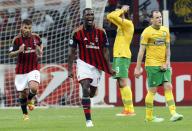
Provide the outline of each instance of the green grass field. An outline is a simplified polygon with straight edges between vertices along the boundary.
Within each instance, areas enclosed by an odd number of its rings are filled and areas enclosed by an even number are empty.
[[[122,108],[93,108],[92,115],[94,126],[93,128],[85,128],[85,122],[83,112],[81,108],[56,108],[40,109],[36,109],[30,113],[30,120],[26,122],[22,120],[21,110],[17,109],[0,109],[0,131],[89,131],[146,131],[192,131],[192,107],[178,107],[177,110],[178,112],[183,114],[184,118],[182,121],[174,122],[169,121],[170,116],[168,110],[168,108],[164,107],[155,107],[155,114],[165,118],[165,121],[161,123],[144,123],[145,107],[136,107],[136,111],[137,115],[132,117],[118,117],[114,115],[119,112],[120,112]]]

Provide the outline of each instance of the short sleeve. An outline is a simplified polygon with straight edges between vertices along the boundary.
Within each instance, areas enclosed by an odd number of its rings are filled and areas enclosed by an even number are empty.
[[[145,29],[141,35],[140,40],[140,44],[145,45],[147,45],[148,41],[149,35],[146,31]]]
[[[167,29],[166,42],[166,43],[170,43],[170,34],[169,29]]]
[[[72,32],[71,39],[70,37],[69,44],[70,47],[75,47],[76,49],[77,45],[77,42],[78,44],[76,37],[76,32]]]
[[[19,50],[19,47],[18,38],[14,38],[12,41],[12,45],[9,49],[9,52],[15,51]]]
[[[104,47],[109,47],[109,43],[107,35],[105,31],[103,31],[103,35],[104,41],[103,40],[104,44]]]

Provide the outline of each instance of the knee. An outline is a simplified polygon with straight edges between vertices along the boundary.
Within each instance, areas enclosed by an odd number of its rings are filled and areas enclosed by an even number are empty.
[[[121,77],[118,81],[120,89],[121,88],[127,86],[127,80],[125,79],[121,79]]]
[[[90,93],[89,97],[90,95],[90,98],[93,98],[95,95],[95,93]]]
[[[156,94],[157,90],[157,88],[155,87],[150,89],[149,88],[148,93],[150,93],[154,95]]]
[[[165,90],[172,90],[172,88],[173,88],[171,83],[165,83],[164,86]]]
[[[96,95],[97,89],[97,87],[91,86],[90,87],[90,98],[92,98]]]
[[[84,80],[83,80],[79,83],[81,83],[82,89],[83,97],[89,97],[90,93],[90,80],[88,79]]]
[[[39,85],[39,83],[35,81],[30,81],[29,83],[29,87],[32,92],[33,93],[37,93],[37,89]]]
[[[88,88],[86,87],[82,87],[83,98],[84,97],[89,97],[90,96],[90,92]]]
[[[27,91],[25,90],[21,91],[23,92],[19,92],[19,97],[20,99],[24,99],[27,98]]]

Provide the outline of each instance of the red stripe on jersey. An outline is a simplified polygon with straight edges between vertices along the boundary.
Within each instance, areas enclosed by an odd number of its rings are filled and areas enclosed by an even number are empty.
[[[103,49],[105,46],[104,35],[105,35],[103,30],[101,29],[96,28],[91,31],[84,30],[84,28],[77,30],[74,35],[75,35],[74,38],[76,39],[79,49],[79,58],[85,62],[89,64],[94,66],[100,70],[102,70],[106,72],[109,72],[108,66],[106,61],[104,57]]]
[[[86,114],[91,113],[90,109],[84,109],[84,113]]]
[[[21,74],[22,74],[23,66],[23,62],[22,64],[23,60],[23,56],[22,53],[19,53],[18,60],[19,58],[19,64],[18,73]],[[22,37],[20,37],[19,44],[21,46],[23,42],[22,39]],[[17,73],[17,72],[16,71],[16,73]]]
[[[103,43],[102,34],[101,30],[98,30],[99,42],[99,44],[102,50],[99,50],[100,58],[101,62],[102,60],[102,65],[100,65],[106,73],[107,70],[105,64],[105,60],[103,54],[104,53],[103,50]]]
[[[88,54],[90,63],[91,65],[95,65],[95,62],[93,54],[94,53],[94,49],[88,48],[90,49],[87,49]],[[87,39],[89,40],[86,45],[90,45],[91,41],[93,43],[95,43],[93,39],[92,40],[92,36],[93,32],[85,32],[86,34]]]
[[[101,67],[99,68],[100,64],[99,66],[100,62],[99,50],[96,50],[95,52],[95,56],[97,64],[96,66],[97,68],[101,69]],[[95,36],[98,40],[98,31],[99,30],[95,29]],[[102,49],[100,45],[99,41],[95,43],[97,43],[97,46],[100,46],[98,47]]]
[[[81,32],[81,39],[80,40],[81,42],[79,46],[82,46],[83,51],[82,49],[82,51],[83,55],[81,59],[87,62],[88,64],[89,62],[89,58],[87,57],[89,57],[87,53],[86,44],[87,46],[87,40],[85,40],[85,34],[83,29],[79,32]]]
[[[92,50],[91,54],[93,59],[95,59],[93,61],[93,65],[95,65],[98,69],[98,60],[96,56],[96,50]],[[91,41],[93,41],[97,47],[98,46],[99,46],[97,42],[96,41],[96,31],[94,28],[94,30],[91,34]]]
[[[31,53],[30,56],[28,63],[28,71],[32,70],[33,66],[33,61],[34,53]],[[33,40],[34,39],[30,38],[30,47],[33,47]]]
[[[101,41],[102,41],[102,47],[105,48],[105,45],[104,44],[107,44],[105,43],[106,41],[104,41],[104,38],[107,38],[105,37],[105,33],[103,31],[101,32]],[[104,58],[104,54],[103,54],[103,56],[102,56],[104,60],[104,64],[103,65],[106,72],[108,72],[109,73],[109,69],[105,58]],[[101,30],[100,30],[101,31]],[[104,52],[103,53],[104,53]]]
[[[82,58],[83,56],[83,47],[79,45],[79,57]],[[81,40],[82,40],[81,37],[82,39],[81,35],[80,31],[78,32],[76,32],[76,37],[75,35],[76,39]],[[82,44],[82,42],[78,43],[81,44]]]
[[[31,56],[28,56],[31,54],[29,53],[28,53],[23,56],[25,56],[24,65],[24,72],[25,72],[29,71],[27,70],[28,68],[28,62],[29,58],[27,58]],[[29,45],[28,37],[26,41],[26,38],[23,42],[25,43],[25,48],[28,49]]]

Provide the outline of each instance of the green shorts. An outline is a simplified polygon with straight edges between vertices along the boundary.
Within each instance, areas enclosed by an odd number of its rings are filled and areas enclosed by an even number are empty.
[[[160,68],[160,66],[146,66],[145,68],[147,73],[148,85],[149,89],[151,87],[156,87],[161,85],[165,82],[171,82],[171,79],[172,73],[170,68],[165,71],[162,71]]]
[[[130,58],[120,57],[114,57],[113,60],[113,65],[112,66],[113,70],[117,71],[116,72],[116,75],[113,76],[113,78],[128,78],[128,71],[131,61],[131,59]]]

